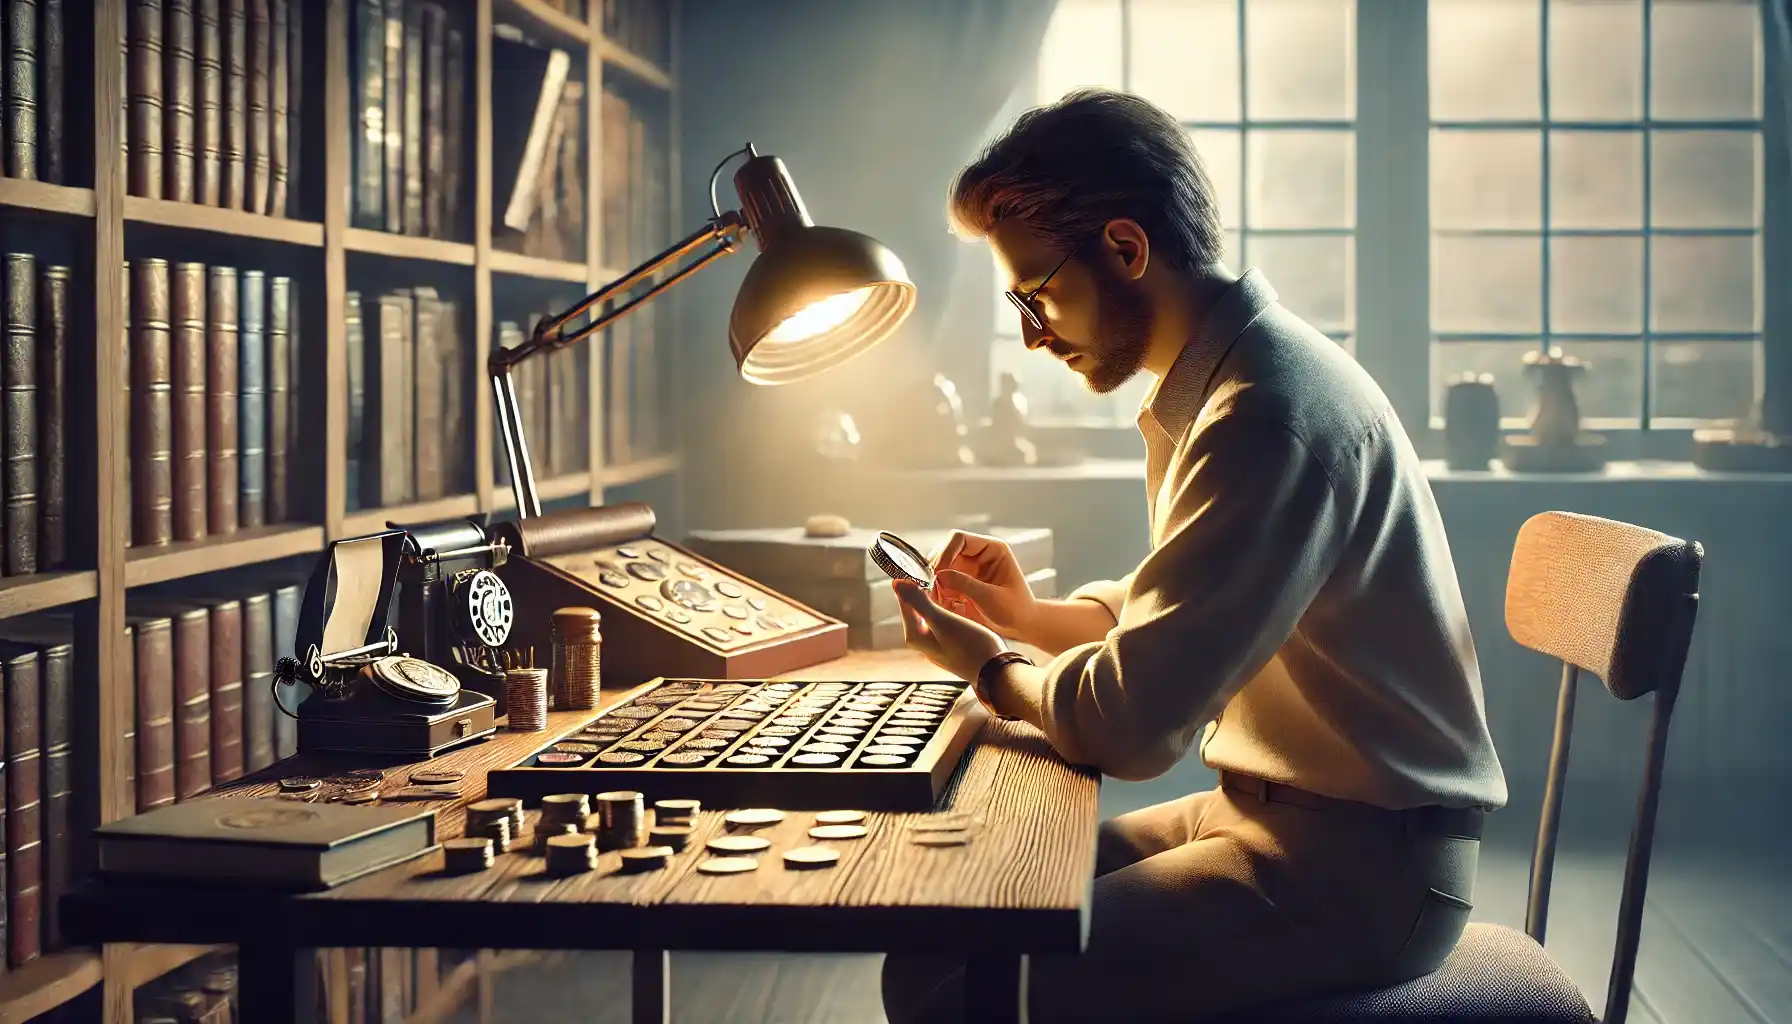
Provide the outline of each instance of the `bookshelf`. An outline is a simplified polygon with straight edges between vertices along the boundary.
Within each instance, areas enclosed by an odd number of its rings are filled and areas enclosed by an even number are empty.
[[[48,228],[74,238],[67,387],[68,566],[58,571],[0,578],[0,619],[48,610],[74,612],[74,831],[134,813],[118,738],[133,731],[126,625],[126,595],[137,588],[318,552],[331,540],[383,528],[388,519],[416,521],[511,510],[515,502],[494,471],[494,425],[483,359],[512,290],[537,288],[544,308],[602,285],[618,272],[604,263],[604,83],[654,97],[663,113],[668,218],[677,229],[679,96],[676,58],[658,62],[605,33],[611,0],[569,5],[537,0],[440,0],[464,17],[467,70],[465,224],[459,240],[392,233],[354,224],[351,193],[351,0],[289,0],[288,10],[303,13],[302,48],[292,59],[301,70],[294,195],[284,217],[131,194],[126,151],[128,64],[121,61],[131,0],[97,0],[90,21],[82,5],[69,5],[66,58],[69,179],[92,187],[0,177],[0,224]],[[293,381],[301,435],[310,451],[292,453],[289,520],[195,540],[150,546],[131,546],[129,369],[111,347],[126,329],[124,261],[142,252],[148,238],[161,258],[233,262],[293,276],[300,297],[293,338],[303,370]],[[389,508],[349,508],[347,299],[370,261],[457,283],[472,351],[466,476],[473,490]],[[494,244],[492,46],[499,25],[519,27],[535,42],[567,51],[584,85],[583,250],[563,260],[521,255]],[[132,1021],[132,990],[207,953],[207,947],[123,946],[56,950],[0,974],[0,1024],[25,1021],[100,986],[105,1024]],[[614,463],[607,461],[606,359],[590,344],[585,470],[540,475],[543,497],[603,503],[605,491],[678,473],[676,452],[656,452]],[[639,0],[669,14],[667,53],[676,55],[680,0]],[[445,988],[462,988],[463,965],[439,980]]]

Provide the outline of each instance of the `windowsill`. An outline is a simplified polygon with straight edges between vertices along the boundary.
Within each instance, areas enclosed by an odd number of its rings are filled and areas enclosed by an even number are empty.
[[[1600,472],[1576,473],[1513,473],[1496,460],[1487,471],[1451,470],[1441,458],[1423,462],[1427,478],[1433,482],[1472,483],[1576,484],[1658,482],[1792,484],[1792,474],[1756,472],[1717,472],[1705,470],[1688,461],[1656,460],[1613,460]],[[1018,483],[1136,481],[1142,485],[1145,477],[1144,459],[1094,459],[1058,465],[1030,466],[973,466],[907,470],[873,470],[880,475],[897,478],[906,483]]]

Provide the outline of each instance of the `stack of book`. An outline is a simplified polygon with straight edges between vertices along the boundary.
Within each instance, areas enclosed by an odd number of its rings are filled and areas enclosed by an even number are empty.
[[[239,268],[149,258],[128,261],[125,279],[128,316],[125,333],[130,398],[132,545],[153,546],[232,533],[289,519],[290,461],[297,437],[298,322],[293,279]]]
[[[123,145],[129,194],[284,217],[296,215],[298,144],[300,139],[304,22],[323,10],[303,0],[126,0],[123,51]]]
[[[511,370],[532,467],[538,483],[548,478],[589,470],[590,346],[575,345],[551,354],[530,359]],[[519,346],[528,338],[520,324],[504,320],[495,327],[495,348],[507,348]],[[511,482],[501,435],[494,422],[493,453],[497,485],[507,488]],[[541,317],[537,315],[528,319],[531,331]]]
[[[348,292],[346,338],[348,373],[348,508],[385,507],[465,493],[472,489],[470,452],[472,409],[471,353],[459,303],[440,296],[433,287],[414,287],[370,295]]]
[[[4,875],[5,915],[0,921],[0,943],[7,963],[15,968],[62,946],[57,903],[74,878],[73,783],[73,684],[74,656],[72,620],[26,617],[0,620],[0,680],[4,686],[4,786],[0,788],[0,819],[4,820],[5,844],[0,850],[0,874]]]
[[[515,25],[496,25],[493,40],[493,243],[505,250],[540,258],[585,262],[585,246],[585,84],[573,75],[571,55],[566,51],[537,44]]]
[[[460,19],[471,16],[472,5],[402,0],[354,0],[350,9],[350,86],[351,122],[356,128],[351,153],[351,222],[358,227],[439,239],[462,239],[472,218],[462,203],[470,173],[465,161],[469,125],[466,116],[472,64],[466,47],[467,29]]]
[[[630,51],[665,68],[670,64],[671,6],[666,0],[603,0],[601,28],[604,36]]]
[[[59,184],[70,183],[65,139],[67,98],[67,58],[65,4],[62,0],[41,0],[37,3],[17,2],[7,3],[5,24],[7,73],[0,87],[3,96],[5,151],[0,170],[6,177],[38,180]],[[78,75],[87,73],[84,61],[77,69]]]
[[[5,454],[0,471],[0,493],[4,494],[2,559],[0,566],[8,577],[64,568],[67,561],[67,378],[71,270],[65,266],[41,266],[31,253],[7,253],[4,268],[4,349],[0,363],[4,413],[0,418],[0,444]]]

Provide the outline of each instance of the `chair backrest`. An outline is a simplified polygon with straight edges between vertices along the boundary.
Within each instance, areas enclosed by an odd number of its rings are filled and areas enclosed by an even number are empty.
[[[1640,933],[1669,723],[1681,680],[1695,622],[1702,546],[1640,527],[1579,514],[1547,511],[1529,519],[1518,532],[1506,592],[1505,613],[1508,631],[1521,645],[1561,660],[1564,665],[1543,808],[1533,863],[1525,930],[1539,943],[1543,943],[1579,671],[1592,672],[1620,700],[1655,694],[1642,792],[1627,854],[1614,959],[1606,1005],[1605,1024],[1623,1024],[1627,1014]]]

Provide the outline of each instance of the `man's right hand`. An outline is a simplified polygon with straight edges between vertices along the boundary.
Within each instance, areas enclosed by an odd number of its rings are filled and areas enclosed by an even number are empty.
[[[955,530],[932,560],[935,602],[988,627],[1005,638],[1026,643],[1038,605],[1011,549],[1002,539]]]

